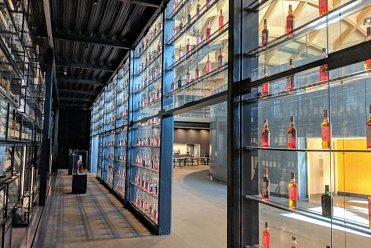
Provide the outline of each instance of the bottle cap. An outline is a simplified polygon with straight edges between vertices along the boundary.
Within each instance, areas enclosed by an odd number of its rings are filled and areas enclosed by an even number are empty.
[[[293,123],[294,123],[294,116],[290,116],[290,122]]]
[[[292,240],[295,241],[296,239],[296,237],[292,236]]]
[[[329,192],[330,190],[329,189],[329,185],[325,185],[325,192]]]
[[[289,65],[292,66],[293,64],[293,60],[291,59],[289,59]]]
[[[264,121],[264,124],[268,124],[268,120],[266,118]]]
[[[268,222],[265,222],[265,228],[268,228]]]
[[[291,172],[291,179],[295,179],[295,172]]]
[[[263,168],[263,172],[264,174],[268,174],[268,168]]]
[[[267,19],[264,19],[264,25],[267,25]]]
[[[289,10],[292,10],[292,5],[290,3],[289,8]]]
[[[369,112],[371,115],[371,105],[369,105]]]
[[[326,108],[324,111],[324,117],[327,117],[328,115]]]
[[[367,35],[371,35],[371,27],[367,27]]]

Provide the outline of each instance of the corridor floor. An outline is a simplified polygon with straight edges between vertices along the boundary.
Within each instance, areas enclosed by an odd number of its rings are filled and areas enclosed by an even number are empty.
[[[71,194],[72,176],[68,176],[66,170],[59,171],[56,182],[43,214],[34,247],[54,247],[73,248],[98,247],[113,248],[122,247],[141,248],[146,247],[163,248],[226,247],[226,186],[214,182],[210,182],[207,176],[208,171],[206,166],[174,169],[173,194],[173,231],[171,235],[165,236],[152,235],[128,210],[124,209],[121,203],[91,175],[88,178],[87,194],[79,195]]]

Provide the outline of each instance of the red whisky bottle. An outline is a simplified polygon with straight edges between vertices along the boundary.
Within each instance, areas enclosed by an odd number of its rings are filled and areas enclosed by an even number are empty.
[[[327,13],[328,11],[328,0],[319,0],[319,15],[321,16]]]
[[[295,88],[295,79],[294,81],[295,77],[294,74],[292,74],[287,77],[287,91],[288,93],[292,93],[292,92]],[[289,61],[289,70],[293,68],[293,62],[291,58]]]
[[[270,232],[268,228],[268,222],[265,222],[265,227],[263,231],[262,240],[262,247],[265,248],[270,248]]]
[[[369,108],[368,123],[367,121],[366,128],[366,135],[367,145],[367,149],[371,149],[371,106],[370,104]]]
[[[322,148],[324,149],[328,149],[330,148],[331,140],[331,127],[330,122],[328,116],[327,110],[324,110],[324,118],[321,124],[321,128],[322,144]]]
[[[211,69],[211,62],[209,58],[209,54],[207,60],[205,67],[206,73],[210,73]]]
[[[200,14],[201,4],[200,6],[200,1],[198,0],[196,8],[196,14],[198,18]]]
[[[199,29],[197,30],[196,39],[196,44],[200,44],[202,40],[201,39],[201,35]]]
[[[365,61],[364,62],[364,69],[367,70],[371,70],[371,58]],[[367,27],[367,34],[366,41],[370,41],[371,39],[371,27]]]
[[[270,82],[264,82],[262,85],[262,96],[266,96],[269,95],[270,90],[269,83]],[[266,71],[266,66],[264,66],[263,71],[263,75],[262,77],[264,78],[268,76],[267,69]]]
[[[320,66],[320,82],[328,81],[329,80],[329,76],[328,65],[326,64]],[[322,58],[326,58],[327,54],[326,48],[322,48],[322,55],[321,53]]]
[[[264,147],[270,147],[270,133],[268,125],[268,120],[265,120],[264,123],[264,125],[261,132],[261,146]]]
[[[293,171],[291,174],[291,179],[288,185],[289,203],[289,208],[294,209],[298,208],[297,207],[298,192],[297,191],[297,185],[295,181],[295,174]]]
[[[263,170],[263,176],[260,180],[261,192],[261,196],[263,201],[267,201],[269,200],[270,192],[270,184],[269,186],[270,181],[268,177],[268,170],[269,169],[265,168]]]
[[[291,149],[295,149],[296,147],[296,130],[294,126],[294,116],[290,116],[290,125],[287,132],[288,134],[288,148]]]
[[[224,58],[222,53],[222,49],[220,49],[218,59],[218,68],[221,69],[219,68],[223,67],[224,63]]]
[[[267,47],[269,40],[269,30],[267,28],[267,19],[264,19],[264,27],[262,31],[262,45],[264,49]]]
[[[224,17],[222,9],[220,9],[219,20],[219,29],[221,29],[224,25]]]
[[[292,38],[293,37],[294,23],[295,18],[293,14],[292,5],[289,5],[288,16],[287,14],[286,21],[286,33],[288,37],[288,38]]]
[[[209,41],[210,39],[211,31],[211,27],[210,22],[209,22],[206,29],[206,40]]]

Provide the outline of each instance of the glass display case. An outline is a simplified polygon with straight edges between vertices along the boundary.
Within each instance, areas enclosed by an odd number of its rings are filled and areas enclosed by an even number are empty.
[[[13,148],[11,145],[1,144],[0,147],[0,177],[4,177],[6,178],[12,175],[12,164]]]
[[[7,131],[6,128],[7,124],[8,106],[8,102],[7,102],[5,97],[3,97],[0,93],[0,140],[5,140],[6,138]]]
[[[129,65],[130,61],[128,57],[124,63],[122,67],[118,72],[117,76],[116,85],[116,121],[115,144],[115,156],[114,179],[114,190],[125,200],[126,177],[127,155],[128,122],[129,106],[129,78],[130,80]]]
[[[21,126],[21,116],[17,111],[15,107],[11,104],[9,106],[8,126],[8,134],[7,139],[10,141],[19,141],[21,133],[20,134]]]
[[[6,204],[7,200],[6,189],[6,185],[2,185],[1,187],[0,185],[0,221],[2,224],[5,220],[6,212]],[[1,243],[1,239],[0,241]]]
[[[20,173],[22,169],[25,164],[25,151],[24,153],[25,147],[22,145],[16,145],[14,146],[13,163],[13,174],[18,174]]]
[[[239,132],[241,136],[233,138],[233,151],[240,150],[240,156],[233,156],[233,168],[239,168],[240,188],[236,189],[241,200],[238,218],[241,229],[239,247],[351,247],[368,247],[370,242],[371,176],[367,167],[371,160],[368,143],[370,122],[371,98],[369,57],[371,33],[369,20],[371,1],[320,1],[268,0],[264,1],[243,1],[241,8],[244,12],[234,15],[242,18],[237,23],[242,39],[240,53],[235,55],[240,58],[241,73],[234,73],[233,92],[239,92],[231,97],[232,122],[236,121],[232,133]]]
[[[187,1],[171,0],[165,11],[165,18],[167,30],[165,30],[165,61],[164,92],[165,96],[164,101],[164,109],[167,110],[180,107],[188,103],[200,100],[227,90],[228,84],[228,56],[229,2],[226,0],[215,0],[211,1],[207,0]]]
[[[130,162],[128,176],[128,186],[129,190],[127,197],[134,209],[139,212],[154,226],[158,226],[158,214],[159,160],[161,138],[160,134],[161,126],[161,119],[159,115],[161,110],[162,102],[162,90],[163,44],[162,45],[163,33],[163,16],[160,14],[150,26],[148,31],[141,40],[132,54],[133,73],[131,91],[131,102],[132,106],[130,118],[132,124],[129,131],[129,156]],[[158,162],[157,168],[155,169],[156,157]]]
[[[114,153],[115,147],[115,130],[111,130],[110,132],[106,133],[103,134],[103,155],[102,160],[103,158],[102,165],[102,178],[101,178],[106,184],[112,188],[113,184],[114,163],[115,157]]]
[[[13,176],[13,177],[8,179],[5,183],[7,186],[7,198],[6,217],[11,216],[13,210],[17,205],[19,203],[20,195],[20,189],[19,184],[20,186],[19,177],[20,176]]]

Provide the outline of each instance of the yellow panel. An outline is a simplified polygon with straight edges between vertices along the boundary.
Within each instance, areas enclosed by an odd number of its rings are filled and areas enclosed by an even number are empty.
[[[371,195],[371,174],[367,172],[371,171],[371,152],[369,153],[347,153],[343,155],[341,152],[336,155],[336,161],[335,161],[337,173],[337,184],[338,190],[343,192],[360,194]],[[349,150],[353,149],[358,150],[364,150],[366,147],[366,139],[355,138],[354,139],[334,140],[335,149],[345,149]]]

